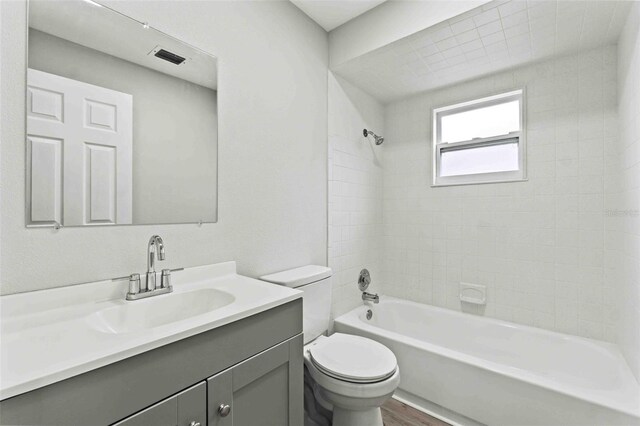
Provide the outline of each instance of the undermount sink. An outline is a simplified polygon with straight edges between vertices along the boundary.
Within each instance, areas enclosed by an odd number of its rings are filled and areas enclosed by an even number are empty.
[[[214,289],[199,289],[185,292],[172,293],[138,301],[124,302],[124,304],[103,309],[89,316],[89,321],[93,328],[103,332],[116,334],[136,332],[160,326],[205,314],[228,305],[234,301],[235,297],[229,293]]]

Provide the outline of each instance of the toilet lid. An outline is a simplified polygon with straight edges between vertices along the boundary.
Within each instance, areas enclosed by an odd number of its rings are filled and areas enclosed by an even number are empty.
[[[397,365],[396,358],[392,351],[382,344],[367,338],[339,333],[336,333],[312,346],[309,350],[311,360],[316,367],[329,376],[342,380],[361,383],[369,383],[383,380],[391,376],[396,371]]]

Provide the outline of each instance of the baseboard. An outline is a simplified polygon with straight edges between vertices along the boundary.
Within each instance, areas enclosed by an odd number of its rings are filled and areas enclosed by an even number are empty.
[[[393,398],[409,406],[425,413],[435,418],[454,426],[485,426],[485,425],[453,411],[427,400],[421,398],[399,389],[397,389],[393,396]]]

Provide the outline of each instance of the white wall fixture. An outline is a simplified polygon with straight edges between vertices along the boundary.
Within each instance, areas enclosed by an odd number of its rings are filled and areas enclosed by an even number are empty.
[[[132,224],[132,131],[133,115],[131,95],[29,68],[28,72],[27,121],[27,152],[30,157],[27,161],[27,226],[50,226],[60,222],[66,226],[81,225]]]
[[[460,301],[477,305],[486,305],[486,286],[478,284],[468,283],[461,282],[459,286],[459,295]]]

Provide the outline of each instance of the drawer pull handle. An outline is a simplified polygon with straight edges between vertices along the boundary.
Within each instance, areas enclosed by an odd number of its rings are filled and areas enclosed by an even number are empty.
[[[196,421],[192,421],[189,426],[201,426],[201,423]]]
[[[225,417],[229,415],[231,411],[231,409],[230,405],[222,403],[218,408],[218,412],[221,417]]]

